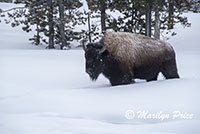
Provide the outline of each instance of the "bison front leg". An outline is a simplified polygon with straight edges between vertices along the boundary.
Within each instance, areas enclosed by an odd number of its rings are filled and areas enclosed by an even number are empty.
[[[117,76],[119,77],[114,77],[109,79],[112,86],[120,85],[124,85],[132,83],[134,83],[133,76],[130,74],[126,74],[122,75]]]

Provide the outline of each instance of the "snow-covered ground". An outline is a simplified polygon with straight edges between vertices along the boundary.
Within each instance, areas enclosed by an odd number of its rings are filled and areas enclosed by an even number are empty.
[[[200,36],[199,32],[200,28],[199,22],[200,18],[200,14],[188,14],[189,19],[192,23],[192,27],[185,29],[180,26],[177,26],[178,35],[168,40],[173,45],[177,55],[177,60],[179,72],[181,79],[167,80],[163,80],[161,76],[158,81],[148,83],[143,81],[139,81],[135,84],[111,87],[107,79],[102,76],[95,82],[91,82],[88,76],[85,72],[84,64],[84,54],[81,49],[73,50],[47,50],[42,47],[37,47],[32,45],[27,41],[30,35],[20,30],[20,28],[13,29],[8,25],[0,23],[0,134],[88,134],[131,134],[135,133],[150,134],[200,134],[200,108],[199,104],[200,98],[200,61]],[[172,113],[176,111],[182,112],[182,116]],[[148,116],[144,115],[141,118],[140,112],[148,113]]]

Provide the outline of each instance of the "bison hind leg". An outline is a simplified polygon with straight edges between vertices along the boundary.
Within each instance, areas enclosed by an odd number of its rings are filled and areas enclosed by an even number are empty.
[[[155,74],[152,78],[150,78],[146,79],[147,82],[154,81],[156,81],[158,77],[158,74],[160,73]]]
[[[175,58],[174,60],[170,60],[170,61],[164,63],[162,67],[162,73],[166,79],[180,78],[178,74],[176,63]]]

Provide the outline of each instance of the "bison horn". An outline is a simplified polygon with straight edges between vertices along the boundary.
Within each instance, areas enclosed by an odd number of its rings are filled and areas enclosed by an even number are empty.
[[[99,54],[102,54],[104,51],[105,53],[106,47],[107,46],[103,46],[103,48],[99,50]]]
[[[82,41],[82,46],[84,51],[87,51],[87,48],[85,44],[85,41]]]

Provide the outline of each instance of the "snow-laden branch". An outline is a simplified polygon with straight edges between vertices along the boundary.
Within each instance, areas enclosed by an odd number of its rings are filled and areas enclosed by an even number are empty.
[[[0,13],[3,13],[7,12],[18,9],[25,9],[27,7],[15,7],[10,9],[4,10],[0,9]]]

